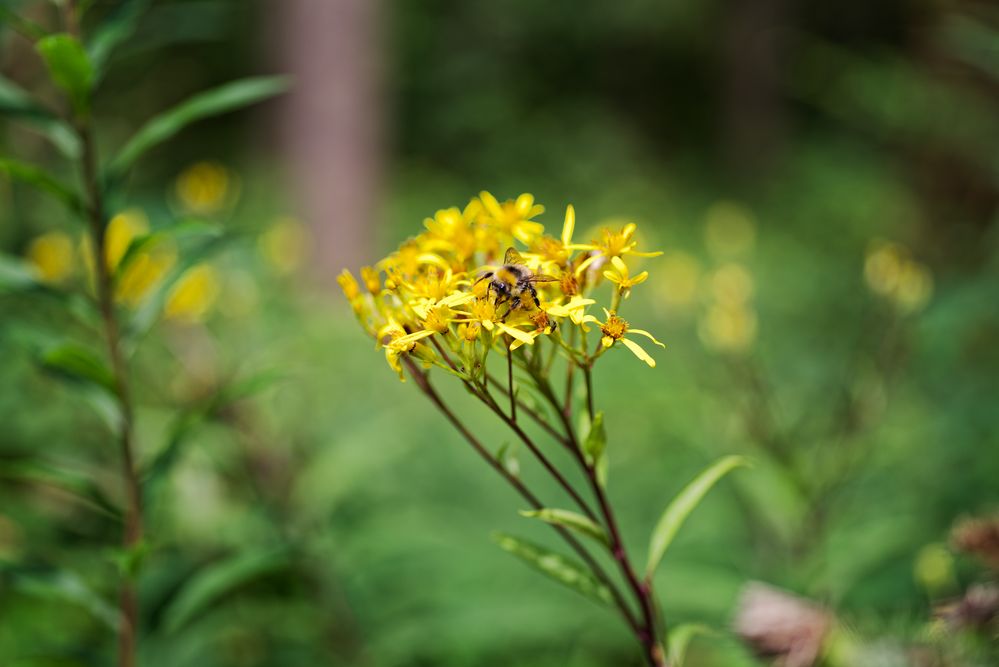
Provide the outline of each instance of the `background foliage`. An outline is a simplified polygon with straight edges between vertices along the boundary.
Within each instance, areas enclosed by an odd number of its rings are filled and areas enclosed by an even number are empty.
[[[657,584],[668,616],[728,628],[745,581],[760,579],[824,602],[869,642],[935,643],[925,628],[933,605],[985,576],[975,563],[947,547],[948,529],[958,517],[995,511],[999,473],[996,397],[999,273],[999,122],[996,14],[977,3],[778,3],[777,69],[743,73],[738,64],[760,36],[740,23],[738,3],[398,2],[385,3],[389,174],[376,238],[380,251],[393,246],[436,209],[461,203],[482,188],[511,196],[530,190],[554,212],[575,203],[580,237],[610,216],[636,219],[666,256],[648,264],[656,282],[641,305],[656,322],[642,321],[669,346],[655,371],[636,373],[636,360],[618,354],[596,377],[610,436],[610,489],[634,551],[666,501],[707,464],[725,453],[749,454],[758,462],[710,494],[671,547]],[[138,445],[144,462],[179,444],[148,511],[149,551],[140,585],[144,608],[143,665],[637,665],[626,635],[607,615],[517,564],[487,539],[492,528],[511,529],[547,541],[545,530],[517,516],[513,497],[410,388],[399,384],[355,328],[345,305],[308,278],[309,223],[296,220],[289,179],[273,160],[275,145],[259,129],[272,108],[207,120],[143,163],[130,181],[127,210],[141,209],[152,229],[185,219],[220,223],[235,240],[209,264],[213,274],[136,354]],[[119,502],[114,450],[98,415],[35,362],[34,343],[71,325],[43,295],[0,294],[0,663],[20,666],[109,664],[120,525],[101,508]],[[100,143],[119,147],[146,118],[196,92],[266,67],[262,42],[273,3],[155,2],[113,59],[93,112],[106,120]],[[64,284],[83,284],[85,270],[75,253],[81,231],[58,206],[24,186],[0,183],[0,249],[65,271]],[[44,69],[19,36],[3,31],[3,76],[45,96]],[[748,653],[724,633],[694,640],[691,665],[754,664]],[[3,151],[55,164],[55,149],[13,120],[0,135]],[[964,639],[944,644],[957,664],[987,664],[986,648]],[[500,426],[457,392],[451,398],[488,429]],[[41,252],[33,240],[51,231],[73,240]],[[45,3],[11,3],[45,18]],[[116,8],[98,1],[96,17]]]

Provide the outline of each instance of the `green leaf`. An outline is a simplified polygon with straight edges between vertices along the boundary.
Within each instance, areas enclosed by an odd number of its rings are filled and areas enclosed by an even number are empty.
[[[198,94],[170,110],[151,119],[130,140],[112,162],[111,167],[112,179],[118,179],[140,157],[149,150],[174,136],[188,125],[203,119],[235,110],[277,95],[288,89],[289,83],[287,77],[256,77],[232,82],[215,89]]]
[[[116,632],[120,623],[118,613],[113,606],[90,588],[86,584],[77,574],[62,569],[43,573],[16,572],[13,577],[14,588],[26,594],[49,600],[77,605],[87,610],[90,614]]]
[[[18,13],[4,7],[0,7],[0,24],[5,23],[10,26],[13,30],[28,39],[34,41],[46,36],[46,30],[36,23],[19,15]]]
[[[40,285],[33,267],[19,258],[0,253],[0,293],[21,291],[33,288]]]
[[[681,526],[710,489],[726,474],[737,467],[750,465],[742,456],[729,456],[721,459],[704,471],[681,491],[666,508],[653,531],[650,541],[646,575],[651,577]]]
[[[88,45],[88,53],[94,68],[99,77],[103,72],[110,56],[114,49],[133,35],[140,19],[151,4],[151,0],[124,0],[101,24],[96,30]]]
[[[682,667],[690,643],[695,635],[705,635],[712,634],[712,630],[706,626],[699,624],[688,623],[676,626],[669,633],[669,657],[668,664],[672,667]]]
[[[142,251],[153,246],[162,241],[169,240],[179,242],[191,242],[196,243],[202,240],[211,240],[219,238],[222,234],[222,228],[216,224],[198,221],[185,221],[156,231],[138,236],[133,239],[119,261],[115,269],[115,275],[116,279],[120,278],[129,266]]]
[[[564,527],[596,540],[602,544],[609,545],[610,541],[608,535],[602,527],[587,517],[569,510],[543,508],[539,510],[518,512],[523,516],[530,518],[537,518],[547,523]]]
[[[10,80],[0,76],[0,113],[20,122],[44,136],[66,157],[70,159],[78,158],[80,152],[80,143],[78,138],[67,124],[55,114],[38,103],[25,91]]]
[[[104,362],[96,353],[85,347],[75,343],[67,342],[50,348],[43,353],[40,360],[43,367],[49,371],[68,380],[93,385],[104,389],[111,394],[116,393],[116,385],[113,375]]]
[[[595,415],[583,444],[584,454],[588,464],[595,467],[598,482],[602,487],[606,487],[607,479],[607,471],[606,442],[607,438],[604,423],[604,413],[600,410]]]
[[[517,477],[520,475],[520,463],[516,453],[516,442],[512,445],[508,442],[504,442],[497,452],[496,457],[510,475]]]
[[[500,548],[520,558],[536,569],[566,586],[594,600],[611,605],[613,600],[610,590],[582,565],[540,546],[503,533],[494,533],[493,538]]]
[[[206,567],[192,577],[185,585],[164,612],[163,621],[166,633],[175,633],[199,614],[214,604],[227,594],[252,581],[287,567],[291,561],[285,551],[275,551],[261,552],[257,551],[238,555]]]
[[[36,49],[46,63],[53,82],[67,93],[75,111],[80,114],[86,114],[89,110],[89,98],[95,79],[93,67],[85,50],[76,38],[66,33],[45,36],[36,43]]]
[[[50,486],[64,491],[91,509],[116,519],[120,518],[120,512],[99,487],[85,474],[50,463],[42,461],[23,460],[0,461],[0,478],[13,481]]]
[[[12,178],[29,184],[53,196],[75,213],[83,210],[79,199],[72,189],[61,182],[44,170],[28,163],[6,158],[0,158],[0,172],[5,173]]]

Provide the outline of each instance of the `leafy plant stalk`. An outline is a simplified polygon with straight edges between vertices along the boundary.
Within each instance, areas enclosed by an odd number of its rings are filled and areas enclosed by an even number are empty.
[[[86,201],[84,205],[91,242],[97,297],[120,415],[119,433],[120,473],[125,496],[124,525],[122,544],[127,563],[131,560],[143,539],[142,491],[135,460],[133,406],[127,367],[122,348],[120,330],[115,310],[113,279],[106,260],[107,220],[91,113],[75,113],[74,123],[82,148],[79,160]],[[134,667],[136,663],[139,604],[133,573],[127,567],[123,574],[119,596],[120,623],[118,645],[118,667]],[[67,29],[75,38],[80,39],[77,3],[71,0],[65,5]]]

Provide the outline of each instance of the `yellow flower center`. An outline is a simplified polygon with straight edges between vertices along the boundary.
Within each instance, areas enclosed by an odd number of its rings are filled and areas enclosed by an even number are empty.
[[[564,295],[571,298],[579,293],[579,286],[578,281],[571,271],[567,271],[562,275],[560,282],[560,288]]]
[[[428,310],[424,323],[425,328],[440,333],[444,333],[448,331],[449,327],[449,320],[450,310],[445,307],[434,307]]]
[[[459,330],[459,335],[465,340],[469,342],[473,342],[479,338],[481,331],[481,325],[477,322],[471,322],[460,325]]]
[[[614,340],[618,340],[623,338],[629,327],[629,323],[615,314],[611,314],[601,328],[603,335]]]
[[[543,259],[547,261],[555,262],[562,265],[568,260],[569,254],[560,241],[550,236],[542,236],[532,244],[531,252],[538,255]]]
[[[490,321],[495,317],[495,306],[491,301],[479,298],[471,304],[471,313],[476,320]]]

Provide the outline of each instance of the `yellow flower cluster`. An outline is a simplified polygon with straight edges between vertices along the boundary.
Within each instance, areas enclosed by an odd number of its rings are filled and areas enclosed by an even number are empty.
[[[928,267],[912,259],[909,249],[899,244],[875,239],[869,246],[865,260],[864,269],[865,281],[872,292],[888,299],[904,312],[913,313],[925,307],[931,298],[933,290],[933,277]]]
[[[164,239],[153,239],[129,251],[134,242],[150,235],[149,221],[140,209],[130,209],[113,216],[105,230],[104,260],[108,269],[114,277],[114,296],[119,304],[133,308],[139,306],[165,279],[177,263],[177,251],[172,243]],[[27,257],[39,280],[51,284],[62,284],[78,272],[81,265],[88,284],[93,288],[95,271],[90,236],[84,236],[76,245],[70,235],[55,230],[35,238],[28,246]],[[176,281],[167,295],[163,311],[166,318],[188,322],[201,321],[218,298],[218,280],[214,269],[206,264],[199,264],[187,270]]]
[[[631,327],[617,312],[633,288],[647,281],[648,271],[634,272],[634,261],[662,253],[640,251],[634,222],[601,229],[587,242],[575,242],[575,211],[568,205],[559,237],[547,235],[543,224],[535,219],[545,211],[529,193],[501,203],[490,192],[482,192],[463,208],[442,209],[424,221],[424,232],[406,241],[375,265],[362,268],[359,279],[345,269],[338,280],[360,323],[385,354],[389,365],[403,377],[403,358],[416,359],[426,367],[436,366],[464,377],[481,377],[489,350],[513,351],[523,346],[534,346],[532,354],[540,354],[539,342],[545,341],[574,362],[590,364],[607,350],[621,345],[652,367],[656,362],[633,338],[642,336],[663,347],[649,332]],[[587,311],[597,304],[596,291],[601,284],[610,284],[609,301],[601,319]],[[593,327],[602,334],[593,351],[586,348],[586,335]]]

